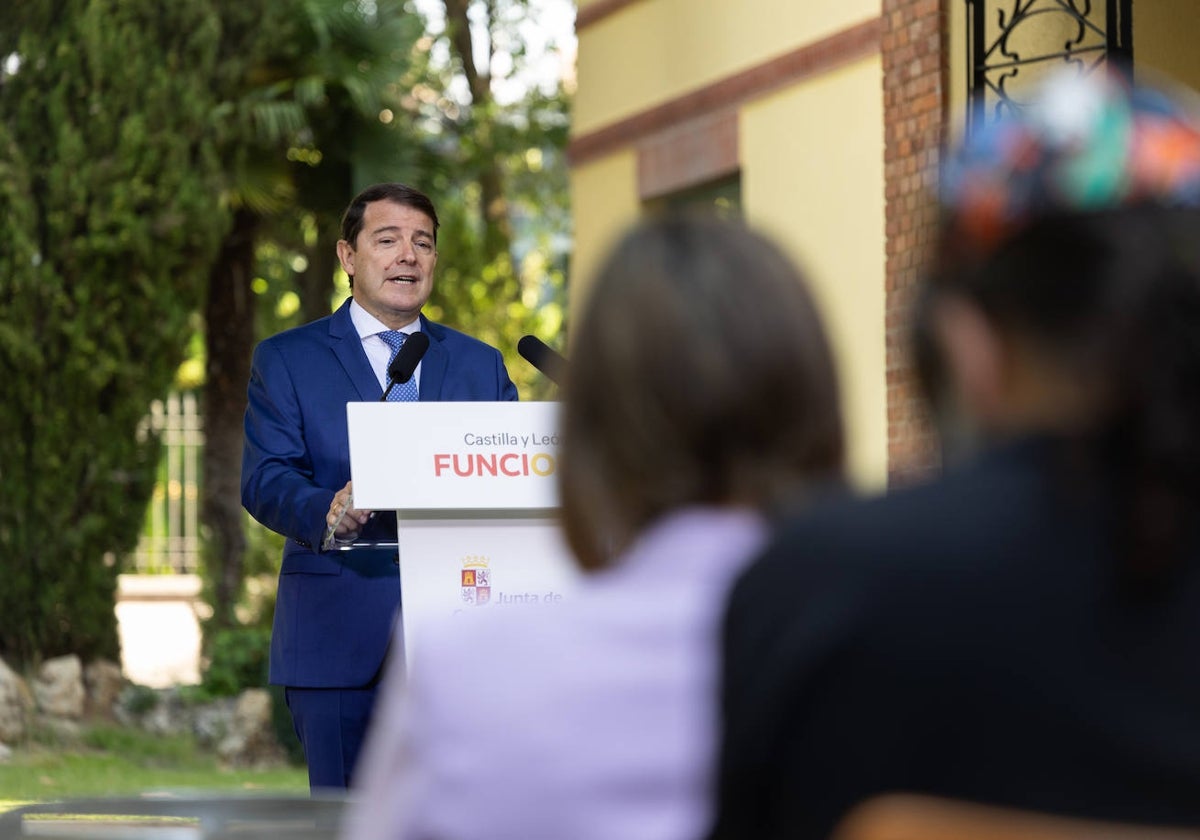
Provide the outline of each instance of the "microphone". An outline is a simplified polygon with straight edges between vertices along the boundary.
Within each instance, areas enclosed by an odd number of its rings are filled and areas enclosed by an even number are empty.
[[[566,358],[535,336],[527,335],[521,338],[517,345],[518,352],[521,356],[555,384],[562,386],[562,380],[566,377],[569,365]]]
[[[405,383],[412,377],[418,364],[429,347],[429,337],[423,332],[414,332],[409,335],[388,368],[388,384],[380,401],[386,401],[389,393],[397,383]]]

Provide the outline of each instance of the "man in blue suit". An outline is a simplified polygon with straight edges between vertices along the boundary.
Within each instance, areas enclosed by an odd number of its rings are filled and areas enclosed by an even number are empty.
[[[369,187],[353,199],[344,216],[337,254],[351,282],[352,297],[330,316],[261,341],[254,353],[248,392],[242,474],[242,503],[255,519],[285,537],[270,653],[270,682],[283,685],[294,726],[304,748],[312,788],[347,788],[363,741],[400,600],[396,549],[368,548],[366,544],[395,541],[395,515],[353,509],[350,480],[346,404],[353,401],[379,401],[387,386],[387,369],[400,333],[424,332],[430,344],[414,375],[416,388],[408,398],[426,401],[493,401],[518,399],[498,350],[421,315],[433,287],[438,219],[430,198],[406,185],[386,183]],[[327,532],[341,546],[363,543],[364,547],[325,551]]]

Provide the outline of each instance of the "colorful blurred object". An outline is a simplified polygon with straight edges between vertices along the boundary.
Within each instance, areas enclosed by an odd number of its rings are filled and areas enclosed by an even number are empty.
[[[960,147],[947,156],[942,170],[941,199],[949,228],[962,245],[988,250],[1036,217],[1064,211],[1089,211],[1142,203],[1200,207],[1200,100],[1192,90],[1164,82],[1131,84],[1120,75],[1097,72],[1086,76],[1070,72],[1049,79],[1029,106],[1012,111],[968,137]]]

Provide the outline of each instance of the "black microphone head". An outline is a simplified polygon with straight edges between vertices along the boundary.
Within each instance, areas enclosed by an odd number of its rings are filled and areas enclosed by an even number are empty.
[[[415,332],[409,335],[388,368],[388,376],[392,383],[399,384],[407,382],[412,376],[418,364],[429,347],[429,338],[424,332]]]
[[[518,341],[517,348],[519,354],[544,375],[556,384],[561,385],[567,373],[568,363],[564,357],[537,337],[532,335],[525,335]]]
[[[517,350],[520,355],[536,367],[535,359],[540,359],[546,345],[534,335],[525,335],[517,342]]]

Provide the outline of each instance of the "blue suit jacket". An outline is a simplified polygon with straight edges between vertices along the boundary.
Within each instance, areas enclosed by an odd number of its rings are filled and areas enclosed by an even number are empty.
[[[297,687],[357,687],[371,682],[384,660],[400,595],[395,549],[365,549],[319,553],[331,497],[350,480],[346,404],[353,401],[378,401],[383,394],[351,319],[348,301],[332,315],[261,341],[254,351],[248,394],[241,484],[243,505],[257,521],[286,537],[276,603],[270,658],[270,682]],[[420,401],[493,401],[518,399],[498,350],[452,329],[422,319],[421,328],[431,341],[421,363]],[[395,516],[376,516],[363,532],[362,540],[395,539]]]

